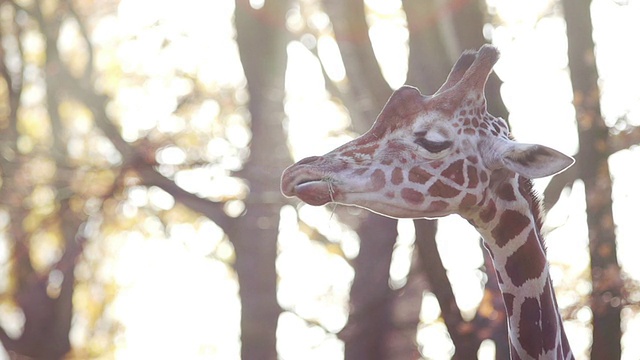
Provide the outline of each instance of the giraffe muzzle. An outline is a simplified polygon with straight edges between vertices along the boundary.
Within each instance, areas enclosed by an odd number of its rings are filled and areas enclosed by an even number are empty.
[[[315,180],[301,183],[293,187],[296,196],[306,203],[316,206],[321,206],[333,201],[333,191],[334,191],[330,182],[323,180]]]
[[[333,183],[329,177],[323,175],[321,171],[316,171],[311,164],[320,159],[320,157],[311,157],[302,160],[286,169],[283,173],[281,181],[281,190],[284,195],[288,197],[297,197],[306,203],[316,206],[320,206],[333,201],[335,192]]]

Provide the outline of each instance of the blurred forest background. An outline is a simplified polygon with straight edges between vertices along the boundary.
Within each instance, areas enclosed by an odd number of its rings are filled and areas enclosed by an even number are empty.
[[[401,359],[508,359],[505,315],[492,268],[477,234],[460,219],[396,221],[353,208],[333,207],[314,208],[283,197],[279,190],[280,173],[287,165],[308,155],[319,155],[367,130],[393,90],[406,82],[428,94],[435,92],[462,51],[493,42],[503,53],[486,90],[490,113],[508,119],[518,140],[549,145],[576,157],[577,164],[561,175],[535,183],[549,212],[546,231],[553,276],[571,344],[579,359],[640,359],[640,254],[638,240],[640,137],[640,51],[633,43],[640,32],[640,2],[632,0],[234,0],[145,1],[141,0],[0,0],[0,324],[1,358],[22,359]]]

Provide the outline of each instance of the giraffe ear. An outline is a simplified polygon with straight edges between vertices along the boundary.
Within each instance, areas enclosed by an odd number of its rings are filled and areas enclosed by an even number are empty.
[[[523,144],[512,141],[505,140],[498,150],[493,161],[489,161],[490,168],[498,168],[502,167],[507,168],[519,174],[528,178],[540,178],[553,175],[563,171],[574,163],[573,158],[551,148],[537,144]]]

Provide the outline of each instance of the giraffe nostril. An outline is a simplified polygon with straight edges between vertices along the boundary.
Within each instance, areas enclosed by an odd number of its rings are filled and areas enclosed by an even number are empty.
[[[312,156],[303,159],[299,161],[298,161],[296,165],[302,165],[309,164],[316,161],[317,160],[321,158],[318,156]]]

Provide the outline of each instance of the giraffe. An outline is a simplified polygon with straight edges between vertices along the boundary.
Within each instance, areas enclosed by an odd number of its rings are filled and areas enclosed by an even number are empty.
[[[544,145],[518,143],[511,137],[506,121],[488,114],[484,94],[485,83],[499,57],[498,49],[485,44],[477,51],[465,51],[454,65],[446,81],[433,96],[422,95],[418,89],[405,85],[394,92],[384,107],[370,130],[361,136],[324,155],[305,158],[287,168],[282,174],[281,189],[285,196],[296,197],[309,204],[318,206],[330,203],[358,206],[383,215],[396,218],[436,218],[456,213],[473,225],[481,235],[494,263],[507,312],[511,355],[512,359],[573,359],[562,322],[550,277],[545,245],[541,233],[541,211],[537,196],[532,189],[531,179],[549,176],[564,170],[573,164],[574,159]]]

